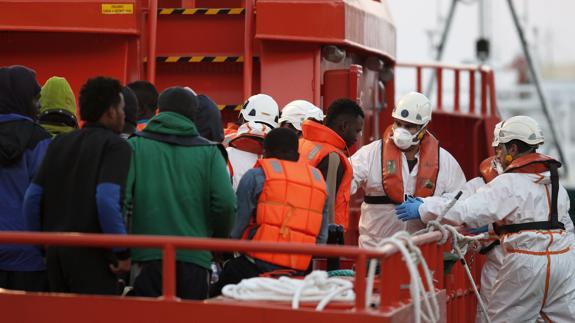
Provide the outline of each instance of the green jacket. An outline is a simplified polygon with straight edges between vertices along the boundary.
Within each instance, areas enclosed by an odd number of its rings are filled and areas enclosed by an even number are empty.
[[[68,82],[63,77],[50,77],[41,89],[40,97],[39,122],[53,137],[59,134],[69,132],[78,128],[77,122],[76,103],[74,94]]]
[[[131,214],[131,233],[136,234],[181,236],[190,237],[214,237],[227,238],[234,223],[236,208],[236,200],[224,159],[218,147],[214,144],[198,146],[188,146],[165,143],[157,139],[151,139],[140,136],[135,136],[129,140],[133,153],[125,195],[124,211]],[[143,131],[143,135],[167,136],[183,140],[199,136],[196,127],[187,117],[171,112],[162,112],[151,119]],[[176,254],[178,261],[189,262],[210,269],[211,253],[206,251],[178,250]],[[154,249],[133,249],[131,257],[135,261],[161,260],[162,256],[161,250]]]

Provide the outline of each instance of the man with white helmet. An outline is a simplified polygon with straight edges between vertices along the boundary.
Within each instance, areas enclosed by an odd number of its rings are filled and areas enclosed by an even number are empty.
[[[270,127],[262,123],[248,122],[240,126],[234,137],[229,141],[229,145],[226,149],[228,156],[228,169],[232,178],[232,184],[235,192],[243,175],[250,169],[253,168],[257,161],[261,156],[263,152],[263,141],[267,133],[271,131]]]
[[[230,141],[235,135],[242,124],[249,122],[253,122],[265,125],[271,129],[278,127],[279,109],[277,102],[270,96],[265,94],[257,94],[252,96],[245,101],[241,110],[237,121],[224,130],[225,137],[223,143],[227,147]]]
[[[421,197],[441,195],[445,193],[458,191],[465,183],[465,176],[459,164],[451,154],[439,146],[439,142],[427,129],[432,113],[431,103],[423,94],[411,92],[401,98],[392,113],[395,122],[387,128],[382,138],[360,148],[350,159],[353,169],[352,193],[356,192],[358,188],[363,187],[365,191],[365,197],[361,207],[361,216],[359,226],[359,246],[364,247],[375,247],[380,240],[401,230],[416,231],[424,227],[420,221],[403,221],[396,218],[395,205],[403,203],[406,195]]]
[[[559,184],[557,170],[562,165],[552,158],[535,152],[537,148],[543,141],[543,135],[536,121],[526,116],[515,116],[502,123],[499,133],[496,156],[505,171],[468,198],[457,203],[445,216],[445,221],[472,227],[490,226],[499,236],[505,255],[488,303],[488,311],[491,322],[509,322],[518,319],[523,322],[535,322],[539,317],[548,322],[572,322],[575,315],[575,254],[571,252],[573,223],[568,219],[569,199],[565,189]],[[435,218],[442,210],[430,210],[426,205],[436,198],[429,198],[422,201],[415,200],[406,202],[408,213],[421,214],[421,219],[425,222]]]
[[[305,100],[295,100],[285,105],[281,112],[281,116],[279,120],[280,127],[285,127],[294,130],[300,137],[302,132],[302,122],[308,119],[312,119],[319,122],[322,122],[324,118],[324,115],[322,110],[311,103]]]

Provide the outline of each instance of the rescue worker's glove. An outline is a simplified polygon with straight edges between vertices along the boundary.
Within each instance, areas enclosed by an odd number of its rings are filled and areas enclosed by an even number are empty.
[[[408,196],[406,201],[399,205],[395,209],[396,213],[399,219],[403,221],[416,220],[420,220],[419,207],[423,202],[422,200],[414,197]]]
[[[488,225],[486,225],[481,227],[475,228],[465,228],[465,231],[470,234],[477,235],[483,233],[488,232]]]

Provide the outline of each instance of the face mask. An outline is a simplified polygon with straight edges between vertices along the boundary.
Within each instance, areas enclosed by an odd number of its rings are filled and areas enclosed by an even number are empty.
[[[496,170],[499,175],[503,174],[504,172],[503,166],[501,164],[498,159],[494,159],[493,161],[493,165],[492,167]]]
[[[413,145],[417,143],[418,142],[414,142],[414,135],[413,135],[407,130],[403,128],[399,127],[395,128],[393,133],[393,137],[392,137],[395,145],[401,150],[405,150],[409,148]]]

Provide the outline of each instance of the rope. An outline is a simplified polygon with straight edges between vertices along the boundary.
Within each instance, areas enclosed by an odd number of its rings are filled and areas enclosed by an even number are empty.
[[[415,316],[415,323],[420,323],[422,320],[432,322],[438,322],[440,318],[440,312],[433,285],[432,275],[422,254],[418,247],[412,242],[410,234],[404,231],[401,231],[388,238],[382,240],[377,247],[378,249],[388,244],[394,245],[402,255],[410,274],[410,296],[413,301]],[[366,293],[366,306],[372,306],[373,290],[377,261],[376,259],[372,259],[369,263]],[[430,290],[426,291],[418,269],[418,263],[421,263],[427,284]],[[426,312],[422,312],[421,304],[421,296]],[[428,297],[429,292],[432,296]]]
[[[336,270],[328,271],[328,276],[331,277],[355,277],[355,271],[351,270],[339,269],[341,270]]]
[[[234,285],[232,284],[224,286],[222,292],[224,296],[239,300],[291,301],[292,309],[298,309],[300,302],[319,302],[316,307],[316,311],[321,311],[332,301],[339,301],[350,302],[355,300],[355,294],[353,291],[353,283],[347,280],[328,277],[328,273],[324,271],[315,271],[307,275],[303,280],[284,277],[278,279],[258,277],[243,280],[238,284]]]

